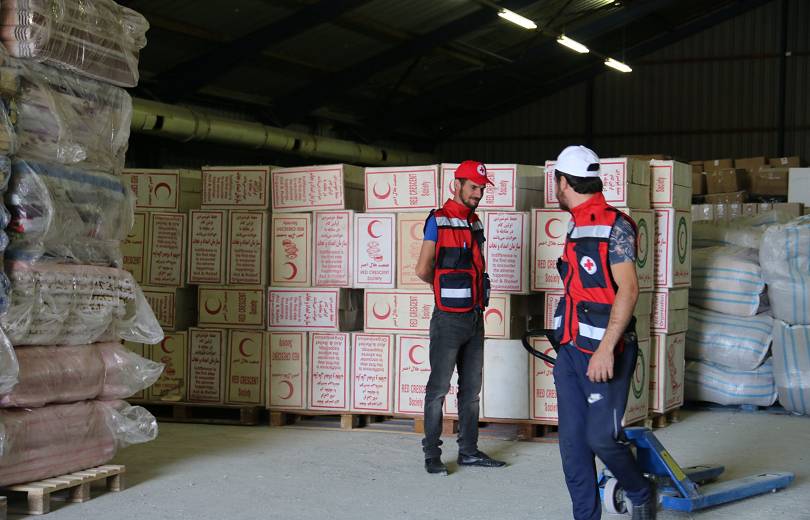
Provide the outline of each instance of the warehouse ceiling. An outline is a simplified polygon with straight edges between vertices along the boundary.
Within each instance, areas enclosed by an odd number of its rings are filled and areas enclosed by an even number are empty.
[[[762,4],[769,0],[240,0],[119,0],[150,20],[149,42],[141,56],[141,82],[134,95],[169,103],[188,103],[245,114],[265,124],[277,126],[327,124],[347,137],[362,141],[399,140],[426,149],[442,138],[603,72],[622,74],[603,67],[606,55],[633,65],[633,60]],[[497,16],[498,8],[507,8],[535,21],[540,28],[528,31]],[[554,40],[563,33],[590,47],[591,54],[576,54]]]

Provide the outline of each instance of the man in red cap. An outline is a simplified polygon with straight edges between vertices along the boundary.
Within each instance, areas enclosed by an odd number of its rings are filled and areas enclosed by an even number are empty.
[[[500,467],[506,464],[490,457],[478,449],[479,396],[482,384],[484,331],[483,312],[489,297],[489,285],[482,248],[484,237],[483,224],[475,213],[487,184],[493,184],[487,177],[485,164],[469,160],[460,164],[455,173],[454,198],[447,200],[442,208],[432,211],[426,220],[423,243],[416,269],[417,276],[432,286],[435,297],[435,305],[430,327],[430,357],[431,373],[426,389],[424,419],[425,437],[422,442],[427,473],[448,475],[447,467],[441,462],[442,409],[454,369],[458,366],[459,449],[458,464],[462,466]]]

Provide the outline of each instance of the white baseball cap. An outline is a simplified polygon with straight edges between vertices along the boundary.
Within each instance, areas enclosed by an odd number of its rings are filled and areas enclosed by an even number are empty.
[[[554,166],[554,170],[577,177],[587,178],[599,176],[599,158],[593,150],[581,145],[573,145],[565,148],[559,155]]]

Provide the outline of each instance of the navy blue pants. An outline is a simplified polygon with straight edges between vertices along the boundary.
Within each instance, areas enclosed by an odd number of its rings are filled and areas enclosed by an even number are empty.
[[[575,520],[596,520],[601,518],[601,506],[595,464],[595,455],[599,457],[617,479],[631,501],[635,504],[643,504],[652,499],[650,484],[643,476],[627,444],[621,441],[623,437],[621,423],[627,402],[629,387],[636,364],[638,346],[634,334],[627,334],[623,352],[615,356],[613,379],[605,383],[592,383],[586,375],[590,356],[571,345],[565,345],[560,349],[553,372],[557,395],[559,426],[559,445],[566,482],[573,504],[573,515]]]

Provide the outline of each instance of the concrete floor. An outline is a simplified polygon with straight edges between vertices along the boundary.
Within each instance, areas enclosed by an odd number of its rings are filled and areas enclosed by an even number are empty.
[[[114,462],[127,465],[129,489],[121,493],[103,493],[85,504],[56,504],[48,520],[95,519],[355,519],[359,518],[392,519],[570,519],[570,507],[561,472],[557,445],[482,438],[481,448],[492,455],[507,460],[511,465],[503,469],[457,469],[453,463],[450,477],[427,476],[422,467],[418,436],[410,434],[330,431],[294,428],[240,427],[162,424],[160,437],[154,443],[126,448]],[[749,520],[778,519],[783,520],[810,519],[810,418],[762,413],[716,412],[683,412],[682,422],[656,432],[658,437],[682,466],[713,462],[726,464],[728,479],[768,470],[795,472],[797,481],[786,490],[692,515],[663,513],[658,517],[665,520],[690,518]],[[455,459],[455,441],[447,442],[445,460]],[[605,515],[605,519],[630,517]]]

